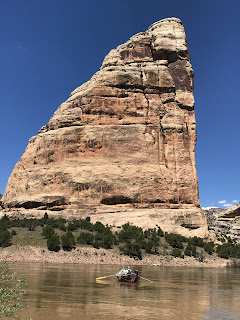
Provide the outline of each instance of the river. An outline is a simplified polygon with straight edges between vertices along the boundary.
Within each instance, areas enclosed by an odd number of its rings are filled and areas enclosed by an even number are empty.
[[[123,266],[105,265],[50,264],[30,263],[19,263],[14,268],[17,272],[25,275],[28,283],[29,294],[24,298],[24,302],[30,306],[19,314],[21,319],[28,317],[34,320],[61,319],[82,320],[104,319],[111,320],[121,319],[138,320],[146,319],[183,320],[240,320],[240,269],[208,268],[183,268],[179,267],[145,266],[138,267],[139,272],[143,277],[153,280],[153,283],[144,280],[131,284],[119,283],[114,276],[96,282],[96,277],[112,275]]]

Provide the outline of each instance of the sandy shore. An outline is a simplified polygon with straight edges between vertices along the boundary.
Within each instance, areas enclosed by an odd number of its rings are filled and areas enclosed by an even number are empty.
[[[186,257],[183,259],[170,256],[145,254],[142,260],[136,260],[127,256],[120,254],[118,250],[113,250],[97,249],[90,247],[82,247],[68,252],[61,250],[58,252],[54,252],[48,251],[45,247],[23,246],[17,246],[13,245],[6,248],[0,248],[0,261],[34,262],[49,263],[66,263],[89,264],[113,264],[126,266],[127,265],[151,265],[174,266],[209,267],[225,267],[229,261],[224,259],[218,258],[216,255],[204,257],[204,261],[200,262],[196,259],[192,257]]]

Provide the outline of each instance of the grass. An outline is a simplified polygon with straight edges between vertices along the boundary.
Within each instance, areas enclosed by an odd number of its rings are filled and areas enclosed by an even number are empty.
[[[43,238],[42,233],[42,227],[37,227],[34,231],[30,231],[26,228],[16,228],[16,227],[9,229],[10,233],[12,229],[16,231],[17,233],[18,234],[13,236],[11,241],[13,245],[24,245],[39,246],[43,246],[47,248],[46,241],[47,240]]]
[[[12,237],[11,243],[14,245],[18,245],[27,246],[25,245],[34,246],[39,246],[48,248],[47,247],[47,239],[45,239],[42,235],[42,227],[37,227],[34,231],[30,231],[26,228],[19,228],[15,227],[13,228],[9,228],[9,231],[14,230],[18,233]],[[78,230],[72,232],[75,238],[76,239],[80,232],[84,232],[86,230]],[[60,230],[55,229],[55,232],[60,236],[64,234],[65,234],[65,232]],[[87,247],[89,246],[81,244],[76,243],[76,247]]]

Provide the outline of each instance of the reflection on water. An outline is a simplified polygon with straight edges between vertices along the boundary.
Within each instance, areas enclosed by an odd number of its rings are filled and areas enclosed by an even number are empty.
[[[154,281],[153,284],[143,280],[137,283],[120,283],[114,276],[96,281],[96,277],[114,274],[123,266],[82,265],[19,263],[15,270],[26,275],[30,292],[25,298],[25,302],[30,306],[27,310],[20,313],[21,318],[30,317],[34,320],[59,319],[83,319],[90,320],[95,319],[99,320],[104,319],[112,320],[121,319],[133,319],[200,320],[240,320],[240,270],[234,269],[200,268],[152,267],[143,266],[138,268],[139,272],[145,277]]]

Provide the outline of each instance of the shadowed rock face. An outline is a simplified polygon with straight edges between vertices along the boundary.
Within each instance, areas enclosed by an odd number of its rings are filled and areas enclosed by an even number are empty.
[[[3,200],[5,208],[22,207],[26,208],[49,207],[59,205],[78,208],[85,206],[110,205],[133,203],[144,204],[152,203],[166,205],[173,204],[177,205],[188,204],[195,207],[199,205],[198,186],[195,159],[196,129],[195,122],[193,88],[193,74],[183,25],[179,19],[171,18],[154,23],[147,31],[133,36],[124,44],[110,51],[104,60],[101,69],[87,82],[73,91],[68,100],[59,107],[47,125],[41,128],[37,136],[31,138],[25,152],[11,174]]]

